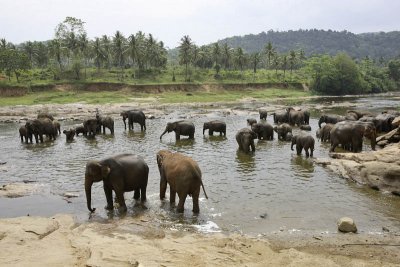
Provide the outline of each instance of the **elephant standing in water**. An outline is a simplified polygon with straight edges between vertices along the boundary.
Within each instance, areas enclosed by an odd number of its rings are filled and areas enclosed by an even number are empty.
[[[344,121],[345,119],[345,117],[344,116],[336,115],[322,115],[319,120],[318,124],[319,128],[321,128],[321,124],[324,123],[328,123],[335,124],[341,121]]]
[[[330,137],[331,145],[330,152],[334,152],[335,148],[340,144],[347,148],[351,151],[356,153],[362,151],[363,137],[365,136],[371,140],[371,146],[372,150],[375,150],[376,140],[377,135],[376,133],[376,129],[373,123],[353,121],[342,121],[334,125],[330,132]]]
[[[97,119],[88,119],[84,121],[83,124],[86,134],[87,134],[94,137],[96,134],[98,127],[98,123]]]
[[[214,121],[205,122],[203,126],[203,136],[205,132],[208,128],[209,132],[209,135],[213,136],[213,132],[219,132],[221,136],[223,134],[225,137],[226,135],[226,123],[218,120],[214,120]]]
[[[24,125],[19,128],[19,131],[21,142],[24,142],[24,137],[27,144],[29,139],[31,144],[32,142],[32,133],[28,132],[28,130],[26,126]]]
[[[258,138],[257,137],[257,134],[251,130],[247,128],[243,128],[237,132],[236,136],[236,140],[239,146],[239,150],[241,150],[247,153],[248,151],[249,153],[250,149],[254,152],[255,150],[254,139]]]
[[[287,137],[288,133],[292,133],[292,129],[290,125],[286,123],[283,123],[283,124],[276,126],[272,129],[278,134],[278,140],[287,140]]]
[[[96,114],[97,124],[97,132],[101,132],[101,126],[103,130],[103,134],[105,134],[105,128],[107,128],[110,130],[111,134],[114,134],[114,122],[113,118],[109,117],[110,116],[104,117],[99,114]]]
[[[268,114],[267,110],[263,109],[261,109],[259,110],[260,120],[267,120],[267,112]]]
[[[146,122],[146,117],[144,113],[142,111],[138,110],[127,110],[129,111],[124,111],[120,114],[122,117],[124,123],[125,131],[126,129],[126,119],[128,119],[128,126],[129,130],[134,130],[133,123],[137,123],[140,124],[141,128],[141,131],[145,131],[146,129],[146,125],[145,120]]]
[[[197,163],[192,158],[176,152],[174,153],[167,150],[161,150],[156,154],[157,162],[160,175],[160,198],[162,201],[165,197],[166,188],[168,183],[170,187],[170,203],[175,203],[176,193],[179,197],[179,202],[177,208],[177,212],[181,213],[184,212],[184,205],[187,195],[192,196],[193,202],[193,213],[199,213],[199,202],[198,200],[200,192],[200,187],[201,185],[206,198],[208,198],[203,185],[201,171]]]
[[[187,136],[189,136],[189,139],[194,139],[195,128],[194,124],[190,121],[182,120],[183,121],[168,122],[164,132],[161,134],[160,139],[162,139],[162,137],[165,133],[174,131],[175,132],[176,140],[180,140],[180,135]]]
[[[28,136],[30,135],[34,135],[36,143],[40,142],[43,143],[43,135],[49,136],[50,140],[56,140],[57,132],[57,130],[54,125],[52,120],[46,118],[44,119],[40,119],[28,120],[25,125],[25,128],[26,126],[28,132]],[[26,144],[28,142],[27,138],[26,140]]]
[[[278,124],[281,123],[287,123],[289,122],[288,117],[288,112],[286,111],[277,111],[271,114],[272,116],[273,114],[274,123]]]
[[[304,149],[307,158],[308,157],[310,156],[313,157],[313,154],[315,142],[314,138],[310,135],[301,133],[292,137],[291,149],[293,152],[293,146],[296,145],[296,149],[297,155],[300,155],[303,149]]]
[[[251,127],[252,131],[256,133],[258,137],[259,140],[263,139],[264,140],[273,140],[273,129],[272,125],[266,122],[260,122],[258,123],[252,124]]]
[[[137,200],[140,198],[142,203],[146,200],[146,191],[148,180],[149,169],[148,166],[142,157],[132,154],[121,154],[98,161],[91,160],[86,164],[85,179],[85,190],[87,201],[87,206],[90,212],[94,212],[96,210],[91,205],[91,190],[93,183],[103,181],[103,186],[107,201],[107,206],[104,208],[108,210],[113,210],[113,202],[112,191],[114,191],[116,196],[116,201],[118,202],[120,211],[124,213],[127,209],[124,197],[124,192],[134,191],[134,199]]]

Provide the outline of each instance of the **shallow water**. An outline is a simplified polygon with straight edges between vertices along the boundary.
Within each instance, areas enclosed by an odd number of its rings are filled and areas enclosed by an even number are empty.
[[[360,232],[381,232],[383,227],[400,230],[400,198],[389,194],[384,194],[346,180],[316,165],[311,159],[296,155],[290,148],[290,143],[278,141],[276,135],[274,141],[256,141],[256,153],[247,154],[237,151],[237,144],[234,136],[237,130],[247,126],[246,119],[250,117],[258,118],[258,114],[244,115],[225,115],[219,111],[203,109],[191,109],[183,108],[172,111],[165,117],[147,121],[147,131],[141,134],[139,125],[135,125],[135,132],[124,131],[122,119],[116,117],[115,135],[98,135],[94,140],[80,136],[71,143],[66,143],[64,134],[54,142],[48,141],[42,144],[25,144],[20,142],[18,134],[18,124],[0,124],[0,161],[7,161],[4,169],[0,171],[0,185],[27,180],[35,182],[40,188],[40,193],[25,197],[12,199],[0,198],[0,217],[22,216],[27,214],[51,216],[56,213],[72,213],[81,221],[89,220],[83,186],[85,164],[90,159],[99,159],[121,153],[135,153],[144,157],[150,168],[149,176],[147,210],[139,206],[132,198],[133,193],[126,193],[125,197],[128,207],[127,217],[144,213],[164,227],[171,228],[186,228],[196,224],[201,231],[236,231],[250,234],[269,233],[276,231],[336,232],[336,219],[345,216],[352,217],[356,222]],[[176,214],[168,201],[160,202],[159,197],[159,175],[154,154],[161,149],[168,149],[185,153],[197,160],[202,170],[204,184],[209,197],[207,201],[201,191],[200,207],[201,211],[199,216],[192,215],[192,199],[187,197],[184,214]],[[159,137],[167,122],[176,120],[187,114],[196,125],[195,141],[184,139],[176,143],[174,133],[166,134],[160,142]],[[117,212],[107,213],[103,208],[106,202],[101,182],[93,185],[92,206],[98,209],[89,219],[99,221],[122,218]],[[368,110],[378,110],[399,106],[399,99],[386,99],[384,97],[352,99],[361,104]],[[221,119],[227,123],[227,137],[202,135],[202,123],[214,119]],[[316,141],[315,157],[327,158],[329,145]],[[313,136],[317,127],[318,112],[312,112],[313,116],[310,121]],[[66,192],[78,193],[79,197],[70,199],[70,204],[61,196]],[[253,106],[247,104],[240,107],[246,112],[257,110]],[[68,128],[74,122],[63,122],[62,128]],[[370,150],[369,145],[364,145],[364,150]],[[268,116],[268,121],[272,124],[272,118]],[[334,110],[339,113],[345,110]]]

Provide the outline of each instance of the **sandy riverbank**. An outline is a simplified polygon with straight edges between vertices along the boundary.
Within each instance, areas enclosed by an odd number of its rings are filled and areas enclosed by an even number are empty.
[[[255,238],[238,235],[208,234],[191,233],[161,229],[153,225],[146,216],[133,219],[113,220],[107,223],[90,222],[79,225],[75,224],[73,217],[69,215],[57,215],[51,218],[35,217],[24,217],[0,220],[0,266],[189,266],[347,266],[397,266],[400,261],[400,238],[394,234],[374,235],[341,234],[325,236],[323,235],[310,237],[290,236],[261,237]]]

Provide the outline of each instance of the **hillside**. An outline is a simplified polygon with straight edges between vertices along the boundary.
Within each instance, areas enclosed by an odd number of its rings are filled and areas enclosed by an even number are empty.
[[[243,36],[236,36],[223,39],[218,41],[221,44],[228,43],[232,48],[241,47],[248,53],[259,51],[270,41],[279,53],[303,49],[306,55],[319,54],[327,53],[333,55],[343,51],[355,58],[363,58],[367,56],[377,59],[381,57],[386,59],[400,56],[400,31],[355,34],[347,31],[329,31],[312,29],[313,30],[281,31],[274,31],[262,32],[258,34],[251,34]]]

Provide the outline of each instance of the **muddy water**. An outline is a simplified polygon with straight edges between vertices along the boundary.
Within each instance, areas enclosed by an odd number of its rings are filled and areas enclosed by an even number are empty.
[[[132,198],[132,193],[125,194],[129,212],[124,216],[136,216],[144,213],[163,227],[189,229],[193,225],[203,231],[235,231],[254,234],[284,231],[325,232],[336,232],[336,220],[343,216],[350,216],[355,220],[361,232],[381,232],[383,226],[398,231],[400,227],[400,198],[372,190],[343,179],[315,164],[312,159],[296,155],[290,148],[290,143],[275,140],[256,142],[256,153],[246,154],[237,151],[237,145],[234,137],[237,130],[246,126],[246,119],[250,117],[258,118],[254,107],[249,104],[235,107],[241,111],[234,115],[226,115],[217,110],[197,109],[188,109],[168,110],[168,115],[159,119],[147,120],[147,133],[141,133],[137,124],[133,133],[124,130],[122,121],[116,117],[116,125],[115,136],[101,134],[94,139],[78,137],[71,143],[65,143],[65,135],[53,142],[48,141],[43,144],[22,144],[17,135],[19,124],[0,124],[0,161],[7,161],[0,173],[0,185],[12,182],[31,181],[37,186],[38,191],[32,195],[20,198],[0,198],[0,217],[22,216],[27,214],[51,216],[56,213],[73,213],[79,221],[118,219],[123,217],[116,212],[108,213],[103,209],[106,202],[101,182],[93,186],[93,207],[97,208],[96,213],[89,218],[83,188],[83,180],[85,164],[90,159],[99,159],[119,153],[135,153],[144,157],[150,168],[147,209],[143,209]],[[163,202],[159,201],[159,175],[154,154],[161,149],[168,149],[181,152],[191,156],[198,161],[203,173],[203,181],[209,197],[207,201],[201,192],[200,206],[201,212],[197,217],[191,213],[191,198],[187,199],[184,215],[176,214],[168,201]],[[167,122],[178,119],[183,116],[187,116],[194,121],[196,127],[195,140],[183,140],[176,142],[173,133],[166,134],[160,142],[159,137]],[[221,119],[227,122],[227,137],[202,135],[202,123],[212,119]],[[399,100],[387,100],[383,98],[363,98],[352,100],[371,110],[378,110],[399,105]],[[317,140],[314,157],[328,157],[328,144],[322,144]],[[319,112],[314,111],[310,122],[315,136]],[[80,195],[67,201],[62,196],[66,191]],[[66,128],[74,123],[63,121],[62,128]],[[345,109],[335,109],[336,113],[343,113]],[[364,150],[370,150],[369,146],[365,145]],[[268,117],[268,121],[272,124],[272,118]]]

